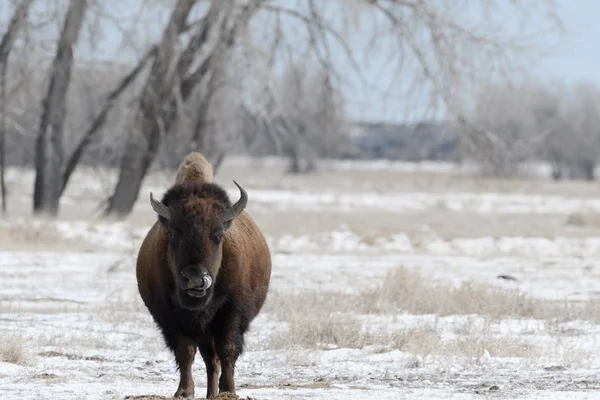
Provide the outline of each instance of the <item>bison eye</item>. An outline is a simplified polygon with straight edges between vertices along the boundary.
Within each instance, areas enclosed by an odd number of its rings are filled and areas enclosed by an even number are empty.
[[[216,243],[220,243],[222,241],[223,237],[223,232],[221,231],[217,231],[213,233],[213,239]]]
[[[168,235],[170,238],[174,238],[178,235],[177,234],[176,230],[172,228],[169,228],[167,229]]]

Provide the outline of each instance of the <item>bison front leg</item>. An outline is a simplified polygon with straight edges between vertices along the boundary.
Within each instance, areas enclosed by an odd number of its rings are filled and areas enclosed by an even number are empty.
[[[220,370],[220,362],[216,352],[213,340],[211,338],[210,342],[200,344],[199,349],[205,363],[207,376],[207,392],[206,399],[214,399],[218,393],[218,382]]]
[[[176,343],[175,354],[176,361],[180,372],[180,380],[179,385],[174,397],[179,398],[194,398],[194,384],[192,372],[192,367],[196,351],[196,343],[191,338],[184,336],[179,336]]]
[[[219,382],[219,391],[235,394],[235,380],[234,378],[236,361],[242,353],[244,343],[243,330],[240,326],[240,317],[230,320],[223,334],[215,338],[216,350],[221,363],[222,373]]]

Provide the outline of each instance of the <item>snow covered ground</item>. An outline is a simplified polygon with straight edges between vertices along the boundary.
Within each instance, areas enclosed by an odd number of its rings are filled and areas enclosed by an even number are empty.
[[[342,163],[314,176],[292,177],[264,172],[276,167],[271,162],[250,169],[233,162],[218,177],[237,199],[230,177],[244,184],[250,196],[249,210],[263,226],[274,256],[270,297],[247,337],[247,350],[237,365],[238,396],[259,399],[600,399],[600,231],[593,221],[600,212],[600,193],[593,185],[531,181],[513,184],[480,182],[444,166],[377,165]],[[11,218],[0,222],[0,399],[121,399],[143,395],[172,396],[179,380],[174,362],[137,293],[134,266],[138,246],[154,218],[146,193],[162,194],[171,179],[166,174],[152,176],[145,185],[133,215],[125,221],[109,222],[89,218],[105,193],[106,179],[82,173],[69,189],[59,221],[33,220],[28,214],[32,177],[28,171],[13,170],[9,176]],[[194,369],[197,397],[205,394],[205,371],[199,356]],[[451,235],[447,224],[460,224],[463,235]],[[575,225],[570,216],[581,214]]]

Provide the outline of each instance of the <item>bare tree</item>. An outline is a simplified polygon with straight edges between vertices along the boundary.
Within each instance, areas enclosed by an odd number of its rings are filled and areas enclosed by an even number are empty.
[[[144,177],[156,159],[171,154],[165,151],[165,144],[181,149],[199,149],[218,165],[229,151],[246,150],[239,142],[256,146],[268,143],[273,152],[290,156],[292,172],[313,170],[319,157],[335,156],[344,137],[345,107],[349,99],[344,87],[352,74],[365,86],[383,96],[403,96],[407,103],[467,119],[465,109],[477,86],[489,79],[505,76],[525,60],[522,36],[506,37],[505,20],[548,19],[552,14],[552,0],[518,0],[507,3],[500,0],[476,0],[475,5],[454,1],[402,0],[286,1],[276,0],[178,0],[170,3],[150,2],[168,17],[159,34],[149,42],[140,43],[131,33],[137,30],[135,17],[128,22],[132,28],[122,28],[123,21],[114,16],[107,17],[99,2],[91,2],[88,13],[94,21],[100,17],[114,19],[114,26],[125,31],[123,42],[136,49],[136,60],[122,70],[121,80],[110,80],[92,95],[100,103],[67,109],[78,123],[73,126],[68,114],[63,127],[64,105],[78,102],[68,93],[72,47],[61,58],[70,68],[57,68],[61,45],[51,68],[50,86],[42,108],[35,156],[36,170],[35,210],[56,215],[59,198],[82,157],[90,159],[109,152],[119,154],[119,178],[106,208],[106,215],[124,216],[131,211]],[[389,69],[396,72],[396,78],[382,85],[388,89],[374,88],[364,75],[368,66],[361,60],[388,54]],[[117,129],[111,129],[115,113],[122,117]],[[102,33],[83,30],[97,40]],[[37,107],[27,107],[27,113],[38,114]],[[32,101],[19,100],[22,106]],[[76,33],[71,44],[78,42]]]
[[[216,45],[221,48],[214,51],[214,55],[208,60],[207,73],[194,93],[185,104],[177,123],[183,129],[192,133],[190,141],[181,140],[181,136],[173,136],[173,140],[184,147],[183,155],[191,150],[202,152],[213,166],[213,171],[216,173],[224,160],[228,149],[235,147],[234,143],[241,135],[241,102],[239,93],[244,91],[237,83],[243,80],[243,69],[237,67],[243,60],[237,60],[238,55],[229,44],[221,41]],[[179,165],[178,161],[174,164]]]
[[[334,88],[342,81],[341,64],[349,65],[356,76],[363,77],[357,49],[360,45],[365,55],[373,47],[392,55],[398,76],[404,78],[395,94],[401,92],[409,99],[425,100],[430,109],[437,111],[443,109],[464,121],[469,121],[465,109],[466,99],[473,94],[476,85],[515,69],[517,57],[525,61],[523,36],[510,37],[502,17],[513,11],[512,19],[542,18],[543,22],[554,19],[552,0],[502,2],[494,0],[479,0],[469,13],[464,13],[464,4],[451,1],[393,0],[360,0],[327,3],[307,0],[292,5],[281,1],[249,0],[229,0],[225,1],[209,1],[209,10],[201,29],[190,40],[188,46],[180,53],[172,53],[175,65],[171,79],[149,78],[149,91],[143,93],[137,126],[124,151],[118,184],[110,200],[106,215],[124,216],[129,213],[137,197],[142,180],[158,151],[161,137],[169,133],[182,107],[177,103],[187,101],[190,94],[209,73],[211,57],[218,46],[208,39],[210,32],[215,33],[216,43],[226,43],[228,48],[238,41],[244,45],[260,70],[249,67],[248,75],[265,85],[255,93],[259,100],[245,105],[246,114],[268,121],[268,135],[277,140],[296,163],[292,163],[292,171],[310,170],[314,167],[315,149],[306,144],[310,131],[323,131],[321,127],[308,126],[305,117],[292,119],[291,112],[280,113],[273,111],[282,109],[281,99],[274,99],[273,73],[275,66],[291,68],[299,59],[314,60],[323,72],[319,79],[325,87]],[[197,57],[200,66],[192,73],[188,68]],[[369,35],[351,25],[367,24]],[[244,30],[252,17],[253,30]],[[344,54],[343,58],[334,58],[333,53]],[[160,82],[159,88],[152,87],[151,82]],[[470,17],[479,12],[476,22]],[[208,55],[199,48],[208,48]],[[161,93],[160,99],[151,93]],[[243,38],[238,32],[248,33]],[[390,38],[383,43],[382,36]]]
[[[467,155],[480,163],[486,173],[502,176],[513,176],[521,172],[520,168],[526,161],[548,161],[551,165],[553,179],[580,179],[595,180],[594,171],[600,157],[600,92],[595,85],[588,83],[581,83],[570,86],[556,83],[531,82],[515,86],[499,85],[486,87],[477,98],[476,115],[472,118],[484,132],[494,132],[494,140],[487,141],[480,136],[474,135],[468,143],[475,145],[467,150]]]
[[[101,109],[95,117],[92,122],[79,139],[73,150],[69,156],[62,174],[62,185],[60,195],[62,195],[66,187],[71,176],[79,162],[85,150],[106,122],[109,114],[122,94],[133,82],[144,68],[147,63],[156,53],[156,49],[154,46],[125,77],[121,81],[107,96]]]
[[[183,30],[190,12],[197,0],[179,0],[174,8],[157,50],[147,82],[139,101],[139,109],[135,118],[139,134],[129,136],[121,164],[121,172],[115,192],[109,201],[108,213],[124,214],[129,211],[135,200],[142,180],[159,147],[161,131],[168,129],[172,121],[171,112],[166,108],[172,97],[172,84],[174,72],[177,68],[173,64],[178,46],[178,40],[179,32]]]
[[[265,120],[269,132],[283,153],[290,158],[290,173],[308,172],[317,168],[317,159],[324,156],[333,156],[339,148],[344,145],[344,134],[346,130],[346,124],[343,100],[337,90],[332,86],[331,77],[319,64],[311,66],[304,62],[300,62],[295,65],[291,65],[275,84],[274,89],[266,93],[270,96],[260,114]],[[262,130],[265,126],[258,125]]]
[[[62,190],[63,146],[63,128],[66,110],[65,108],[67,92],[69,86],[73,61],[73,48],[77,43],[87,7],[87,0],[71,0],[69,6],[57,47],[56,55],[52,64],[48,92],[43,102],[43,110],[36,142],[36,174],[34,190],[34,213],[43,213],[54,216],[58,214],[60,195]]]
[[[27,18],[27,14],[31,5],[34,0],[23,0],[16,6],[11,19],[0,43],[0,103],[1,101],[0,116],[0,186],[2,202],[2,212],[5,214],[7,210],[6,199],[5,169],[6,163],[6,150],[5,146],[6,136],[6,125],[7,103],[6,86],[8,62],[11,50],[14,42],[23,23]]]
[[[305,54],[297,33],[305,30],[305,45],[334,82],[343,80],[340,63],[346,65],[345,74],[354,73],[366,86],[373,86],[363,77],[364,67],[358,56],[389,54],[389,71],[395,71],[395,78],[386,85],[390,88],[380,90],[382,96],[403,96],[406,109],[397,111],[411,113],[418,109],[427,109],[431,115],[444,114],[470,123],[468,109],[469,102],[479,86],[521,72],[534,57],[535,44],[525,40],[529,35],[528,27],[548,27],[553,32],[561,26],[552,0],[518,0],[507,2],[492,0],[480,0],[472,2],[412,0],[357,0],[326,3],[307,0],[292,8],[277,1],[265,4],[264,9],[275,16],[275,22],[265,26],[273,40],[271,54],[276,50],[289,59],[294,60],[293,53]],[[511,29],[519,21],[533,22],[522,26],[523,30],[515,34]],[[282,27],[287,23],[296,27],[291,35],[284,32]],[[342,59],[333,57],[334,53],[345,55]]]
[[[476,122],[477,126],[487,132],[493,132],[492,140],[485,136],[475,134],[468,138],[470,147],[464,147],[465,156],[477,161],[485,174],[508,177],[518,175],[524,162],[540,159],[545,151],[549,138],[558,127],[561,110],[557,95],[554,90],[546,89],[542,84],[532,83],[525,85],[514,86],[502,85],[493,85],[483,88],[475,100],[477,105],[472,120]]]
[[[145,88],[140,99],[135,130],[131,132],[122,156],[119,178],[114,192],[110,199],[105,215],[125,216],[130,212],[137,198],[140,186],[151,164],[158,152],[161,136],[169,133],[181,110],[181,103],[187,101],[202,80],[206,77],[210,70],[212,57],[224,48],[218,44],[223,43],[227,49],[234,45],[239,31],[244,29],[253,13],[264,0],[252,0],[238,9],[234,0],[213,1],[199,27],[191,36],[186,47],[181,52],[176,52],[177,42],[176,32],[181,30],[186,24],[186,18],[195,1],[189,0],[180,0],[177,4],[165,31],[156,56]]]
[[[554,124],[555,128],[550,136],[546,146],[547,158],[554,166],[554,179],[564,178],[594,180],[595,176],[594,171],[600,157],[600,92],[595,85],[588,83],[575,84],[571,89],[557,94],[557,98],[561,100],[561,120]]]

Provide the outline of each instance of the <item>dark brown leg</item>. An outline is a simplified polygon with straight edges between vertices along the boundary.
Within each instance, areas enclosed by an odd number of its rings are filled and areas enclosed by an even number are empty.
[[[235,364],[239,355],[237,348],[233,343],[226,343],[221,350],[220,355],[222,367],[222,373],[219,382],[219,392],[227,392],[235,395],[235,381],[234,376],[235,368]]]
[[[218,336],[215,343],[216,350],[220,360],[222,369],[222,373],[219,382],[219,391],[235,394],[235,381],[234,376],[235,368],[235,364],[238,358],[242,354],[244,341],[239,318],[233,317],[226,326],[226,328],[222,335]]]
[[[174,396],[180,398],[194,398],[194,383],[192,373],[192,366],[196,351],[196,344],[190,337],[180,336],[177,339],[175,354],[176,361],[180,371],[180,381],[178,389]]]
[[[220,362],[215,349],[214,343],[212,340],[208,343],[199,345],[199,349],[206,367],[207,379],[207,392],[206,399],[213,399],[218,393],[218,382],[220,370]]]

